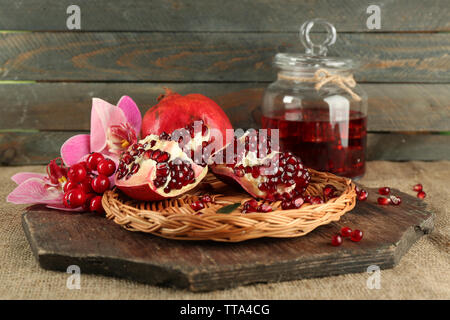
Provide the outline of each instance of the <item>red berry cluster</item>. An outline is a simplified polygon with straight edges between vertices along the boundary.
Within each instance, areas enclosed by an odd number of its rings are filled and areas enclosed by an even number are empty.
[[[378,197],[377,201],[379,205],[391,205],[389,204],[396,205],[400,205],[402,201],[400,197],[396,195],[390,195],[391,189],[388,187],[381,187],[380,189],[379,187],[378,193],[381,195],[388,196],[390,197]]]
[[[354,242],[358,242],[362,240],[363,236],[363,232],[362,231],[357,229],[353,230],[348,227],[344,227],[340,229],[340,234],[335,235],[332,237],[331,244],[334,246],[340,246],[343,242],[343,238],[350,238],[350,240]]]
[[[426,197],[426,193],[423,191],[423,187],[421,183],[417,184],[413,187],[413,191],[416,191],[417,193],[417,197],[421,199],[424,199]]]
[[[203,195],[205,196],[200,197],[200,199],[193,202],[190,205],[193,210],[197,212],[198,211],[205,208],[205,204],[208,203],[212,202],[212,198],[208,195]]]
[[[73,165],[69,169],[67,175],[68,180],[64,186],[64,195],[63,202],[66,207],[72,209],[81,207],[86,211],[102,213],[104,210],[101,201],[103,193],[110,188],[110,182],[108,177],[112,176],[116,170],[116,164],[110,159],[105,158],[101,153],[93,153],[88,156],[87,160]]]

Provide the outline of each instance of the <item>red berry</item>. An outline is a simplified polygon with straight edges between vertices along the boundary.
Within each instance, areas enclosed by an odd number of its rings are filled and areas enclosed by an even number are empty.
[[[86,161],[88,169],[92,170],[90,171],[95,171],[97,170],[97,166],[100,161],[104,159],[104,156],[100,153],[94,152],[89,155]]]
[[[357,199],[360,201],[364,201],[366,200],[368,196],[368,192],[366,190],[362,189],[358,190],[360,191],[357,190]]]
[[[380,187],[378,191],[380,195],[389,195],[390,191],[390,188],[388,187],[382,187],[381,189]]]
[[[204,208],[205,208],[205,207],[204,203],[198,200],[196,201],[195,201],[190,204],[191,208],[195,211],[198,211]]]
[[[402,201],[400,197],[399,196],[391,195],[390,198],[392,204],[395,205],[400,205]]]
[[[116,166],[114,162],[110,159],[103,159],[98,163],[97,168],[98,173],[109,177],[110,176],[114,174],[116,170]]]
[[[426,193],[423,191],[421,191],[417,193],[417,197],[421,199],[424,199],[426,197]]]
[[[413,186],[413,190],[418,192],[423,190],[423,188],[422,184],[418,183],[420,184],[417,184]]]
[[[83,207],[82,205],[84,211],[87,212],[91,211],[90,208],[90,202],[93,197],[97,195],[93,193],[87,193],[86,196],[86,200],[83,205]]]
[[[103,175],[98,175],[98,176],[93,179],[92,178],[91,186],[93,190],[97,193],[101,194],[108,190],[110,185],[110,182],[107,176]]]
[[[351,236],[352,230],[351,228],[347,227],[343,227],[342,229],[341,227],[340,233],[342,236],[343,237],[347,237]]]
[[[78,187],[82,189],[86,194],[92,192],[91,181],[92,183],[92,178],[89,176],[83,180],[83,181],[78,184]]]
[[[86,199],[86,195],[81,189],[77,188],[76,189],[72,189],[65,193],[63,198],[63,202],[66,207],[71,208],[77,208],[81,206],[85,203]]]
[[[343,240],[341,236],[339,235],[335,235],[332,237],[331,244],[334,246],[340,246],[342,244]]]
[[[70,190],[74,189],[78,187],[78,184],[74,182],[71,181],[67,181],[65,185],[64,186],[63,190],[65,193]]]
[[[350,239],[355,242],[360,242],[363,237],[363,232],[360,230],[356,230],[358,229],[354,230],[351,234],[351,235]]]
[[[68,171],[68,179],[73,182],[79,182],[83,181],[86,177],[87,175],[87,171],[85,167],[81,164],[76,164],[72,166],[71,166],[69,170]]]
[[[89,204],[89,208],[91,212],[103,213],[104,211],[104,209],[102,205],[102,196],[95,196],[91,198]]]
[[[377,199],[379,205],[389,205],[391,201],[389,198],[383,197],[379,197],[378,200]]]

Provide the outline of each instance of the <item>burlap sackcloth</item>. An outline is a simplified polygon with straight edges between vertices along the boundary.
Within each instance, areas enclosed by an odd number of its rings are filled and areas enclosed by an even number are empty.
[[[398,266],[393,269],[381,270],[381,289],[368,289],[366,284],[369,274],[363,273],[277,283],[245,286],[227,290],[202,293],[192,293],[187,291],[140,284],[130,281],[101,276],[81,274],[81,290],[70,290],[66,288],[67,273],[42,270],[33,256],[21,226],[21,213],[26,206],[19,206],[6,203],[4,199],[15,185],[9,178],[15,173],[22,171],[44,172],[44,166],[24,167],[0,167],[0,196],[2,200],[0,212],[0,299],[450,299],[450,226],[449,222],[450,178],[450,161],[430,162],[416,162],[398,163],[378,161],[368,163],[367,173],[360,182],[370,187],[390,186],[411,194],[415,194],[411,189],[413,185],[419,182],[423,184],[427,195],[426,201],[430,204],[436,215],[434,232],[420,239],[402,259]]]

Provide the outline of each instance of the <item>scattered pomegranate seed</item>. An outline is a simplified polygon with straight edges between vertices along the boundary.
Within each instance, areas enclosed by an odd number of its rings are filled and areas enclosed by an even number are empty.
[[[104,156],[100,153],[94,152],[89,155],[86,161],[86,164],[89,170],[93,171],[97,170],[97,166],[100,161],[104,159]]]
[[[422,184],[418,183],[420,184],[417,184],[413,186],[413,190],[419,192],[423,190],[423,188]]]
[[[330,199],[336,196],[337,189],[332,185],[329,184],[325,186],[323,190],[323,194],[325,199]]]
[[[340,233],[342,236],[343,237],[350,237],[352,233],[352,229],[348,227],[343,227],[342,229],[341,227]]]
[[[383,197],[378,197],[378,199],[377,200],[379,205],[389,205],[391,201],[389,198]]]
[[[417,193],[417,197],[421,199],[424,199],[426,197],[426,193],[423,191],[421,191]]]
[[[335,235],[332,237],[331,244],[334,246],[340,246],[343,242],[343,240],[341,236],[339,235]]]
[[[366,200],[368,196],[368,192],[366,190],[362,189],[357,189],[357,199],[360,201],[364,201]]]
[[[357,229],[355,230],[351,233],[351,238],[350,236],[351,241],[357,242],[361,241],[361,240],[363,237],[363,232],[360,230]]]
[[[83,181],[86,177],[87,175],[87,171],[85,167],[81,164],[76,164],[72,166],[71,166],[69,170],[68,171],[68,179],[73,182],[79,182]]]
[[[263,212],[265,213],[270,212],[272,211],[272,207],[270,205],[266,204],[261,204],[257,209],[258,212]]]
[[[194,211],[198,211],[205,208],[205,207],[204,203],[198,200],[193,202],[190,205],[191,207]]]
[[[382,187],[381,189],[380,187],[378,191],[380,195],[389,195],[390,191],[390,188],[388,187]]]
[[[107,190],[109,189],[110,183],[110,182],[107,176],[103,175],[98,175],[98,176],[93,179],[92,178],[91,186],[93,190],[97,193],[103,193]]]
[[[91,212],[103,213],[104,211],[104,209],[102,205],[102,196],[95,196],[91,198],[89,204],[89,208]]]
[[[391,195],[390,198],[391,203],[394,205],[400,205],[402,201],[400,197],[399,196]]]
[[[212,198],[208,195],[204,195],[199,199],[204,203],[208,203],[212,202]]]
[[[104,175],[108,177],[114,174],[116,170],[116,166],[114,162],[110,159],[103,159],[98,163],[97,168],[98,173]]]

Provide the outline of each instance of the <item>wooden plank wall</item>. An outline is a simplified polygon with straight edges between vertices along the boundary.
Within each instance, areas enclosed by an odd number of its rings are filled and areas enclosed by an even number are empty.
[[[114,0],[79,1],[67,0],[28,0],[20,1],[0,0],[0,66],[0,164],[7,165],[41,164],[56,156],[63,141],[71,135],[89,130],[90,103],[91,97],[99,97],[114,103],[124,94],[130,95],[144,112],[154,104],[163,87],[168,86],[183,94],[197,92],[210,96],[222,106],[236,127],[255,127],[259,125],[261,96],[264,89],[277,76],[271,62],[276,52],[303,51],[297,36],[299,26],[307,19],[322,17],[333,23],[338,31],[338,40],[328,54],[352,57],[360,61],[361,66],[354,76],[369,94],[369,158],[395,160],[429,160],[450,159],[450,107],[450,6],[448,0],[380,0],[375,2],[363,0],[277,0],[220,1],[216,0],[183,1],[179,0],[126,1]],[[81,31],[68,31],[66,25],[66,8],[75,3],[81,8]],[[377,4],[381,9],[381,30],[367,30],[367,6]]]

